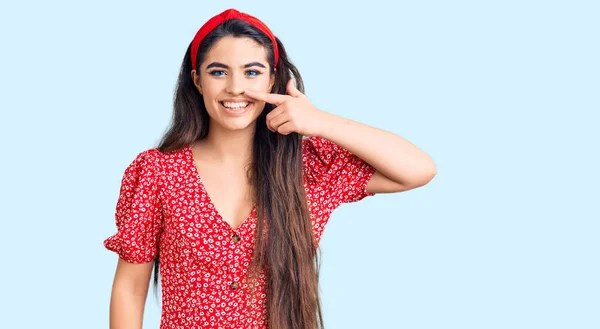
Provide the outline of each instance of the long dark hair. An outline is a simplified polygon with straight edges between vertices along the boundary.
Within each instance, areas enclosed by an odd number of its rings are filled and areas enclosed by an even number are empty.
[[[269,131],[266,125],[266,116],[274,107],[266,103],[264,110],[258,118],[253,141],[253,154],[249,175],[257,210],[257,225],[255,235],[255,251],[250,267],[251,283],[255,281],[261,269],[267,269],[266,289],[267,320],[269,328],[282,329],[316,329],[324,327],[323,323],[318,283],[320,264],[318,253],[319,249],[314,239],[302,176],[302,135],[295,133],[283,135]],[[196,88],[191,77],[192,66],[189,46],[181,66],[174,99],[174,110],[171,124],[157,147],[162,152],[176,151],[208,135],[209,116],[202,97]],[[300,73],[289,59],[281,41],[276,37],[279,54],[278,66],[274,68],[273,44],[267,36],[251,25],[241,20],[228,20],[216,28],[202,41],[195,61],[199,68],[212,46],[224,36],[243,37],[251,38],[266,48],[271,71],[276,76],[271,93],[286,94],[286,84],[292,76],[295,80],[297,89],[304,93],[304,86]],[[158,286],[159,260],[157,256],[154,266],[154,285]]]

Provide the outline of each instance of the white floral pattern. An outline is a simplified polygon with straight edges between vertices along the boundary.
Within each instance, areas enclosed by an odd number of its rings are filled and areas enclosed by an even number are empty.
[[[122,181],[115,212],[117,232],[104,241],[104,246],[128,262],[141,263],[153,261],[160,251],[162,299],[161,329],[184,328],[213,329],[267,328],[265,317],[265,272],[260,273],[257,299],[250,300],[246,293],[249,288],[246,275],[253,254],[254,232],[256,225],[256,209],[252,211],[239,227],[233,228],[221,218],[210,200],[194,163],[191,148],[187,146],[177,152],[161,153],[157,148],[141,151],[126,169]],[[370,165],[336,144],[319,137],[303,138],[303,177],[314,235],[318,243],[333,210],[343,203],[357,201],[373,194],[367,192],[366,186],[375,169]]]

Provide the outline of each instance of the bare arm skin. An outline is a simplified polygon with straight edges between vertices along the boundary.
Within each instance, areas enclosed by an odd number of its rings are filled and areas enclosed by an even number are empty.
[[[141,329],[142,325],[144,309],[152,270],[153,266],[153,262],[139,264],[131,263],[119,258],[112,288],[110,304],[110,329]]]
[[[433,179],[437,171],[436,166],[431,157],[416,146],[400,136],[384,130],[325,112],[321,121],[324,127],[318,135],[332,141],[354,154],[374,167],[376,171],[367,185],[367,191],[373,193],[388,193],[401,192],[423,186]]]

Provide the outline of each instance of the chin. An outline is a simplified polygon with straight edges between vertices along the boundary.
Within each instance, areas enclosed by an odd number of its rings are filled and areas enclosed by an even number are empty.
[[[220,124],[224,129],[233,131],[237,131],[249,129],[254,129],[256,121],[249,119],[251,118],[239,118],[236,120],[226,120],[226,122],[220,122]]]

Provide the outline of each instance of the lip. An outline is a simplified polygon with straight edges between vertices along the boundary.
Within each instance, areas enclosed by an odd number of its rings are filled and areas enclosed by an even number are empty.
[[[245,102],[252,103],[254,102],[250,99],[225,99],[223,100],[218,101],[221,102]]]
[[[253,102],[245,100],[224,100],[218,102],[221,109],[229,115],[234,116],[241,116],[245,114],[246,114],[253,104]],[[248,104],[244,109],[243,111],[233,111],[223,105],[223,102],[247,102]]]

